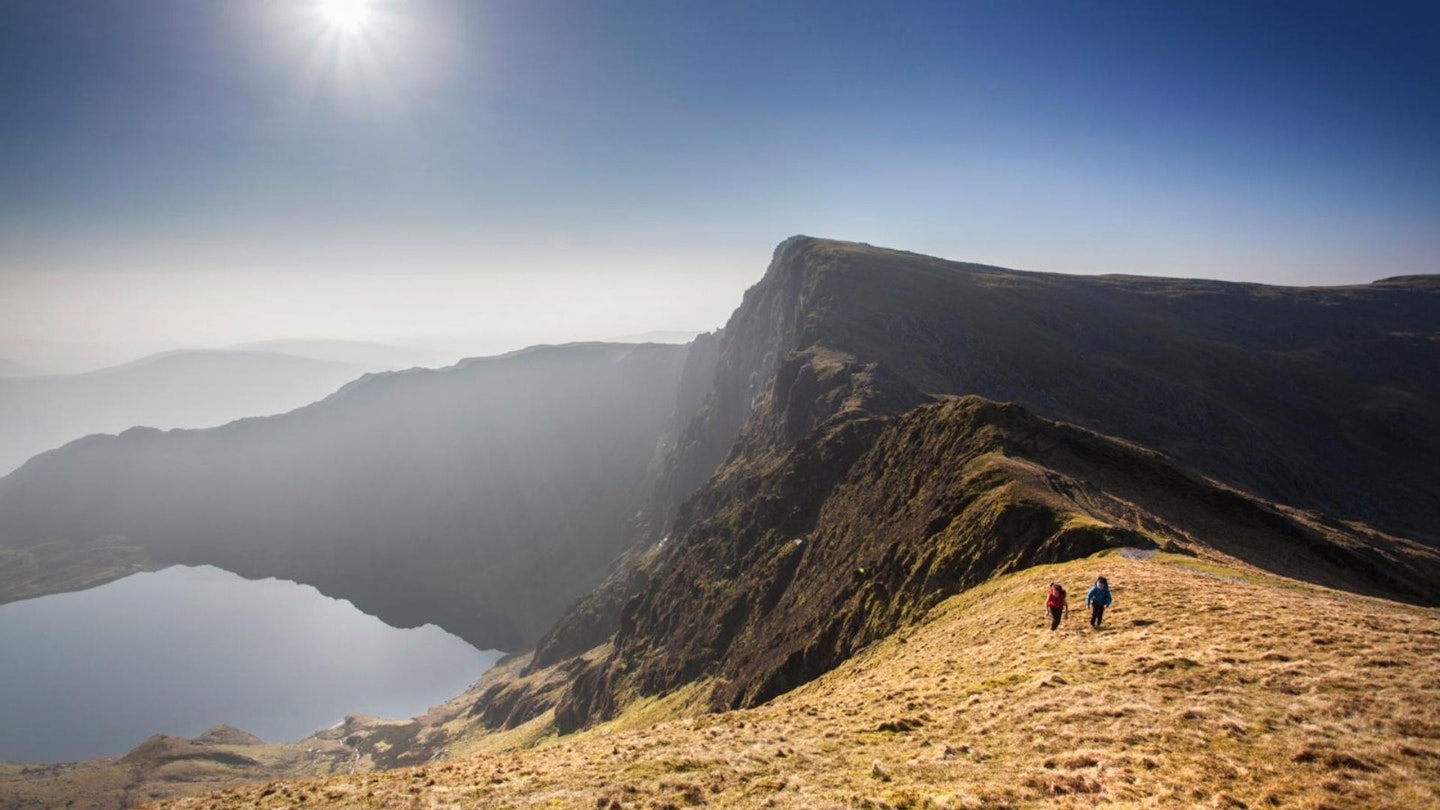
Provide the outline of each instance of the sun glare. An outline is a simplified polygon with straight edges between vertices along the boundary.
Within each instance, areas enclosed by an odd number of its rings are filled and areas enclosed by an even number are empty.
[[[335,27],[347,30],[356,30],[364,24],[369,14],[368,3],[364,0],[322,0],[321,11],[328,21]]]

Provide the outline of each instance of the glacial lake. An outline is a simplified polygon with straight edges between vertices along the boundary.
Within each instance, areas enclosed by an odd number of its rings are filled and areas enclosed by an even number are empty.
[[[219,724],[235,726],[270,741],[296,741],[353,713],[407,719],[462,692],[502,655],[478,649],[431,624],[417,629],[396,629],[342,601],[323,596],[312,587],[281,580],[250,580],[214,567],[176,567],[141,573],[92,589],[0,605],[0,761],[40,763],[123,755],[154,733],[194,737]]]

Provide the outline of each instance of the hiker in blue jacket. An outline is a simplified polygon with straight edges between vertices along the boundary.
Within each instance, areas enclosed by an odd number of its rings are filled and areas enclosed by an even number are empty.
[[[1092,615],[1090,621],[1091,626],[1098,629],[1101,624],[1105,608],[1111,604],[1112,599],[1106,578],[1101,575],[1089,590],[1086,597],[1086,605],[1092,607]]]

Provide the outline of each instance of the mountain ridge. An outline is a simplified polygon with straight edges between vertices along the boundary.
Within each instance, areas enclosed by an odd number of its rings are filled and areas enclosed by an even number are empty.
[[[684,346],[581,344],[535,349],[439,369],[368,374],[318,402],[275,417],[245,419],[204,431],[131,430],[118,437],[94,437],[42,455],[0,482],[0,544],[17,548],[55,540],[123,536],[145,549],[153,563],[216,564],[246,576],[279,576],[310,584],[401,627],[437,623],[480,647],[517,649],[540,634],[566,603],[589,588],[628,541],[627,524],[639,504],[658,436],[674,408],[673,394],[687,351]],[[571,413],[574,400],[586,403],[580,417]]]
[[[762,474],[797,441],[830,419],[896,416],[928,401],[968,393],[1015,402],[1123,441],[1159,447],[1179,464],[1223,481],[1267,495],[1292,486],[1295,495],[1317,490],[1305,477],[1313,456],[1329,452],[1330,432],[1311,433],[1286,423],[1292,414],[1306,415],[1315,396],[1280,403],[1253,396],[1245,384],[1209,391],[1203,383],[1231,375],[1231,365],[1262,380],[1272,364],[1295,375],[1301,394],[1335,389],[1315,370],[1330,364],[1357,378],[1350,401],[1390,398],[1421,418],[1401,423],[1404,440],[1387,442],[1401,454],[1379,457],[1371,448],[1356,448],[1341,460],[1368,453],[1371,469],[1407,459],[1407,472],[1385,476],[1401,493],[1386,492],[1387,505],[1435,503],[1404,496],[1419,482],[1440,480],[1440,465],[1430,450],[1440,432],[1440,343],[1424,338],[1402,340],[1416,356],[1400,355],[1400,369],[1369,382],[1358,375],[1386,368],[1373,343],[1400,327],[1424,334],[1440,327],[1440,296],[1394,299],[1403,290],[1374,301],[1368,286],[1336,288],[1292,288],[1177,279],[1074,277],[951,262],[911,253],[801,236],[781,242],[763,279],[750,289],[719,337],[719,357],[713,389],[666,464],[671,473],[690,471],[679,494],[696,484],[695,470],[714,469],[711,490],[735,484],[738,501],[752,497],[745,480]],[[622,609],[653,582],[640,563],[653,536],[642,539],[620,571],[563,617],[538,646],[534,666],[548,666],[603,641],[620,628]],[[1363,337],[1359,348],[1326,348],[1339,358],[1301,356],[1298,362],[1285,353],[1334,340],[1338,331],[1343,341]],[[1178,319],[1167,340],[1188,354],[1138,337]],[[1332,424],[1367,420],[1363,407],[1321,415]],[[1248,312],[1228,313],[1216,295],[1237,294]],[[1399,382],[1437,397],[1423,400],[1385,388]],[[1331,492],[1316,499],[1331,513],[1344,513]],[[672,494],[670,515],[697,507]],[[1279,424],[1268,433],[1255,419]],[[1142,411],[1140,420],[1123,419],[1130,410]]]

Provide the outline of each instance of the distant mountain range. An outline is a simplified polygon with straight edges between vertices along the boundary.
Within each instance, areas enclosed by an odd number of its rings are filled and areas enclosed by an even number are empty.
[[[672,330],[657,330],[641,333],[618,336],[608,339],[613,342],[626,343],[687,343],[693,340],[699,333],[694,331]]]
[[[90,373],[0,379],[0,472],[10,472],[34,455],[90,434],[120,432],[133,427],[194,428],[215,426],[241,418],[287,411],[321,398],[377,366],[321,361],[270,352],[247,351],[175,351]]]
[[[2,358],[0,358],[0,379],[18,377],[36,376],[43,373],[36,368]]]
[[[6,360],[18,366],[21,373],[0,376],[30,376],[89,373],[179,352],[255,352],[286,355],[330,362],[352,364],[380,370],[451,365],[467,353],[458,349],[415,346],[356,340],[279,339],[220,346],[194,346],[163,342],[104,341],[94,342],[7,339],[0,342],[0,371]]]
[[[385,343],[342,340],[303,340],[292,339],[264,341],[238,344],[227,348],[232,351],[258,351],[283,354],[329,362],[364,366],[377,370],[396,370],[415,367],[436,368],[453,364],[462,358],[458,352]]]

